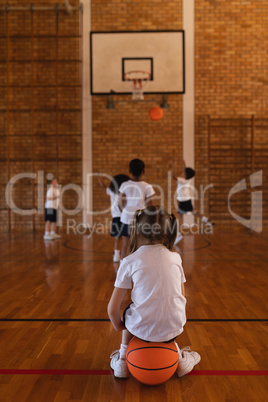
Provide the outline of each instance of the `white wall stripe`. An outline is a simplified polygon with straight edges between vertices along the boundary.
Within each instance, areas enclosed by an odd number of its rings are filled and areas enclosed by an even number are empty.
[[[83,182],[82,185],[85,198],[85,202],[83,212],[83,223],[91,225],[93,224],[93,218],[91,212],[93,208],[92,179],[91,181],[90,175],[92,172],[92,101],[90,93],[90,85],[89,81],[90,73],[89,46],[89,35],[91,28],[91,0],[83,0],[83,46],[82,50],[83,54],[83,62],[82,69],[83,73],[82,80],[83,81],[82,88],[82,150],[82,178]]]
[[[186,90],[183,96],[183,158],[186,162],[187,166],[194,168],[195,163],[194,140],[195,97],[194,89],[195,79],[194,75],[195,67],[195,51],[194,47],[195,23],[194,16],[195,0],[183,0],[183,28],[185,32],[185,84]],[[194,220],[193,216],[184,216],[184,223],[192,224]]]

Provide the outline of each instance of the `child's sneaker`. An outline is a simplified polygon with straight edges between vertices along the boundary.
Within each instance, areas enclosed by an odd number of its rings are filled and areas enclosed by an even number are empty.
[[[57,234],[58,233],[54,233],[52,234],[51,232],[51,236],[55,239],[57,239],[61,238],[61,235]]]
[[[174,245],[175,245],[180,242],[183,238],[183,237],[179,231],[175,240]]]
[[[192,351],[191,352],[189,347],[185,347],[180,350],[181,354],[181,357],[179,357],[178,364],[177,373],[178,377],[181,377],[192,371],[193,367],[199,363],[201,359],[201,356],[196,352]]]
[[[111,360],[110,366],[114,371],[114,376],[120,378],[128,378],[129,376],[129,371],[127,367],[127,364],[126,360],[120,359],[120,355],[119,350],[115,350],[110,356]]]
[[[44,234],[44,235],[43,239],[46,240],[54,240],[54,237],[49,234]]]

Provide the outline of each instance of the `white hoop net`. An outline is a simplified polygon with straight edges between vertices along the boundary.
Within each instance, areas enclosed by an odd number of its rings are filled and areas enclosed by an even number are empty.
[[[143,94],[144,89],[151,77],[151,75],[149,72],[138,70],[140,71],[132,71],[125,73],[124,78],[129,84],[130,87],[132,91],[132,99],[135,100],[142,100],[144,99]]]

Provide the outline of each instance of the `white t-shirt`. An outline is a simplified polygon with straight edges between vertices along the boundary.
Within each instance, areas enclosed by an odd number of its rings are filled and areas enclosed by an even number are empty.
[[[59,189],[52,186],[51,185],[47,192],[46,197],[45,208],[47,208],[58,209],[58,208],[60,204],[60,191]],[[48,198],[53,197],[54,197],[57,196],[57,198],[53,200],[48,200]]]
[[[126,204],[122,212],[121,217],[121,221],[125,224],[131,224],[134,214],[136,210],[145,208],[145,200],[155,194],[153,187],[149,184],[143,181],[135,181],[129,180],[123,183],[122,183],[118,191],[126,196]]]
[[[186,281],[179,254],[171,251],[161,244],[141,246],[137,251],[123,259],[118,270],[115,283],[115,287],[126,289],[132,289],[131,296],[132,303],[126,313],[125,326],[132,334],[146,341],[161,342],[171,340],[183,332],[183,328],[186,322],[186,300],[181,291],[181,284]]]
[[[193,196],[192,194],[193,190],[192,189],[191,181],[181,177],[177,177],[177,200],[181,202],[191,200]]]
[[[107,196],[108,195],[109,195],[111,200],[111,214],[113,218],[119,217],[121,216],[121,212],[119,206],[119,194],[115,194],[108,186],[106,189]]]

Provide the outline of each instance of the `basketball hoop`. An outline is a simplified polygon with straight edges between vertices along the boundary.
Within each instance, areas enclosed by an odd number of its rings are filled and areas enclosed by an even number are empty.
[[[125,73],[124,76],[124,80],[128,82],[132,90],[132,99],[135,100],[143,100],[143,91],[148,82],[151,78],[151,73],[145,71],[139,70],[135,70],[137,71],[130,71]]]

